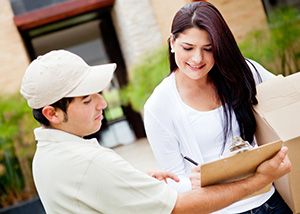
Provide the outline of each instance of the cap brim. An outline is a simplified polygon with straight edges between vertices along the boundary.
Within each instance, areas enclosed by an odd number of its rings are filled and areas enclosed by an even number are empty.
[[[100,92],[108,86],[111,81],[113,77],[113,74],[116,68],[116,64],[114,63],[110,63],[112,64],[107,64],[95,66],[90,66],[87,74],[79,84],[71,91],[64,96],[67,97],[73,97],[84,96]]]

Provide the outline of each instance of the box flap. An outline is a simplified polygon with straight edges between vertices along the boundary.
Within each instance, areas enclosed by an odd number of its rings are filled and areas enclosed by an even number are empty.
[[[300,92],[300,72],[296,72],[298,73],[295,73],[284,78],[299,92]]]
[[[275,131],[281,140],[285,141],[293,139],[299,136],[300,136],[300,100],[299,102],[292,104],[273,111],[265,113],[264,118],[268,123]]]
[[[286,77],[278,76],[274,78],[262,83],[257,86],[257,94],[258,104],[254,107],[256,112],[260,115],[264,116],[264,114],[286,106],[294,103],[300,100],[300,86],[298,86],[300,81],[300,76],[297,72],[296,75],[290,75],[288,79]]]

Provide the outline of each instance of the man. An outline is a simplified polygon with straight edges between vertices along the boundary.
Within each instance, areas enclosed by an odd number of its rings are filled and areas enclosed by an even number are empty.
[[[108,85],[112,78],[116,65],[110,64],[95,66],[88,66],[81,57],[64,50],[56,50],[39,57],[30,64],[26,71],[22,81],[21,90],[22,95],[27,99],[28,105],[32,108],[35,119],[43,126],[34,130],[35,136],[38,143],[36,152],[33,161],[33,177],[39,195],[47,213],[132,213],[205,213],[220,209],[260,189],[274,180],[290,171],[291,165],[286,155],[287,151],[286,146],[272,159],[261,164],[253,176],[243,180],[231,183],[201,188],[182,194],[178,194],[161,181],[169,177],[178,179],[167,173],[157,173],[152,177],[137,170],[113,151],[99,145],[96,139],[86,140],[82,137],[100,130],[103,110],[106,106],[106,102],[99,93]],[[201,178],[197,167],[198,177]]]

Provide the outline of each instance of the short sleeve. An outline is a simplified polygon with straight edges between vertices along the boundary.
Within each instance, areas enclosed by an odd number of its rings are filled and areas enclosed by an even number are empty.
[[[90,183],[89,187],[95,192],[96,198],[91,199],[96,207],[104,213],[126,213],[130,214],[135,213],[151,214],[156,213],[171,213],[175,205],[177,197],[177,192],[166,185],[163,181],[159,181],[144,173],[136,169],[126,161],[113,151],[108,150],[98,155],[93,161],[88,170],[89,172],[84,180]]]
[[[269,71],[267,70],[261,65],[255,61],[250,59],[247,59],[246,61],[248,65],[252,72],[256,85],[262,82],[264,82],[274,77],[275,77],[275,75]]]

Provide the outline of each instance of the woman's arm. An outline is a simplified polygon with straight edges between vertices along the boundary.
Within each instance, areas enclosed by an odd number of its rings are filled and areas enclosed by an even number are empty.
[[[168,184],[174,188],[179,192],[187,191],[191,189],[191,183],[188,176],[185,171],[184,161],[180,151],[178,141],[172,133],[168,132],[166,128],[162,125],[154,115],[145,108],[144,117],[144,121],[145,129],[147,134],[147,138],[149,142],[152,149],[153,153],[160,168],[163,170],[171,172],[175,174],[179,177],[180,181],[178,182],[169,182]]]

